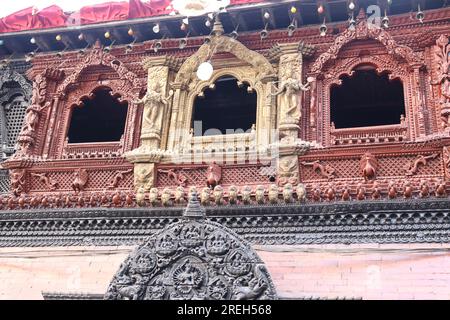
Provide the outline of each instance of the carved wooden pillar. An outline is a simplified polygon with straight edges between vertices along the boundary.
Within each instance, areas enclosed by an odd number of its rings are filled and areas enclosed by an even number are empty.
[[[144,63],[144,67],[148,72],[148,80],[147,93],[141,101],[144,105],[141,132],[141,144],[139,148],[125,154],[126,158],[135,165],[134,172],[136,190],[143,189],[148,191],[155,185],[156,179],[156,164],[159,163],[166,154],[161,145],[162,140],[166,145],[167,137],[163,134],[167,135],[172,105],[171,103],[173,92],[168,86],[170,73],[171,59],[166,56],[147,59]]]

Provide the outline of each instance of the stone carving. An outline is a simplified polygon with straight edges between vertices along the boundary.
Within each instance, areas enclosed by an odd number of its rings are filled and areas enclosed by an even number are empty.
[[[146,198],[145,189],[142,187],[141,187],[137,190],[136,197],[136,201],[139,206],[145,206],[145,196]]]
[[[120,182],[121,181],[126,177],[124,176],[133,172],[133,168],[129,170],[121,171],[116,174],[111,180],[107,188],[109,189],[113,189],[117,188]]]
[[[223,188],[219,185],[215,187],[213,192],[214,200],[214,201],[216,205],[223,205]]]
[[[144,104],[143,127],[151,129],[155,129],[158,124],[157,121],[162,113],[163,107],[168,104],[174,93],[171,89],[168,96],[166,97],[163,95],[160,83],[156,81],[149,85],[148,91],[144,97],[136,102],[136,104]]]
[[[275,96],[281,95],[280,106],[281,124],[286,122],[291,123],[296,123],[300,120],[301,116],[300,106],[301,100],[301,92],[310,90],[310,82],[307,82],[304,86],[302,83],[295,75],[295,70],[291,65],[287,65],[283,73],[283,79],[280,84],[276,92],[270,95]]]
[[[272,204],[277,204],[279,199],[279,189],[277,185],[274,184],[270,186],[269,189],[268,193],[269,201]]]
[[[302,162],[302,165],[307,166],[312,166],[314,171],[318,173],[321,176],[329,180],[335,179],[336,175],[336,171],[332,166],[328,165],[329,164],[324,165],[318,160],[315,161],[311,162]]]
[[[157,188],[151,188],[150,191],[149,196],[149,200],[152,206],[157,206],[158,203],[159,191]]]
[[[404,169],[407,176],[412,176],[416,174],[418,170],[420,165],[426,166],[428,164],[428,160],[436,159],[439,155],[440,154],[432,154],[434,155],[426,156],[422,155],[418,155],[415,160],[409,162],[405,165]]]
[[[38,178],[41,183],[46,184],[44,185],[48,188],[47,189],[52,191],[56,190],[58,186],[58,182],[53,179],[49,177],[48,178],[48,173],[44,173],[40,174],[31,173],[31,176],[36,177]]]
[[[375,157],[370,153],[365,153],[362,157],[360,161],[360,164],[361,172],[366,182],[370,180],[372,180],[376,178],[376,176],[378,169],[379,164]]]
[[[169,178],[169,179],[173,180],[176,184],[182,187],[186,187],[188,180],[188,178],[184,175],[181,173],[179,173],[172,169],[168,170],[158,170],[158,173],[167,174]]]
[[[185,202],[185,191],[183,187],[182,186],[178,186],[175,191],[175,202],[178,204],[184,204]]]
[[[444,147],[443,150],[444,167],[445,171],[445,177],[448,179],[450,179],[450,147]]]
[[[113,300],[242,300],[277,299],[275,288],[268,272],[261,260],[251,248],[249,244],[239,238],[235,233],[219,224],[205,220],[204,210],[200,207],[196,193],[192,193],[190,200],[182,221],[170,225],[163,230],[151,236],[128,257],[122,264],[111,282],[105,295],[105,299]]]
[[[294,193],[293,187],[292,185],[288,183],[289,184],[284,185],[283,192],[283,196],[284,202],[288,204],[293,202],[293,191]]]
[[[19,196],[24,192],[25,182],[25,177],[26,171],[24,170],[16,169],[10,171],[11,190],[15,196]]]
[[[165,188],[162,193],[161,197],[161,201],[162,205],[166,207],[171,206],[172,202],[171,203],[172,194],[170,189],[169,188]]]
[[[221,182],[222,176],[222,168],[216,164],[214,163],[210,165],[207,170],[207,180],[206,182],[208,187],[213,188]]]
[[[447,194],[446,189],[446,185],[444,181],[440,180],[439,180],[436,185],[435,196],[438,197],[445,197]]]
[[[293,185],[297,185],[299,181],[299,175],[298,156],[294,155],[292,156],[288,156],[280,157],[278,167],[278,185],[283,186],[288,183]]]
[[[228,200],[230,204],[237,204],[238,194],[238,188],[235,186],[233,185],[229,187],[228,192]]]
[[[441,111],[440,113],[442,122],[442,126],[446,131],[450,131],[450,46],[448,37],[446,35],[442,35],[437,39],[436,44],[435,55],[437,62],[438,80],[432,83],[440,85],[440,91],[441,97],[439,102]]]
[[[303,202],[305,202],[307,197],[307,193],[306,188],[303,184],[299,184],[296,188],[296,192],[298,201]]]
[[[394,181],[390,181],[388,187],[388,195],[389,199],[394,199],[396,198],[398,193],[396,185]]]
[[[74,180],[72,184],[72,188],[75,192],[77,194],[82,191],[84,191],[86,185],[88,181],[89,176],[87,170],[85,169],[78,169],[77,171],[76,169],[74,176]]]
[[[202,205],[207,206],[210,204],[211,193],[211,189],[208,187],[206,187],[202,189],[200,197],[201,203]]]
[[[153,164],[146,164],[140,165],[136,164],[134,170],[134,185],[136,189],[138,189],[142,187],[145,191],[149,191],[153,186],[155,181],[155,165]]]
[[[265,190],[264,186],[260,185],[259,184],[256,188],[255,193],[255,198],[257,203],[260,204],[264,204],[265,202]]]
[[[248,186],[244,186],[242,189],[241,196],[242,201],[245,205],[249,205],[251,202],[252,189]]]

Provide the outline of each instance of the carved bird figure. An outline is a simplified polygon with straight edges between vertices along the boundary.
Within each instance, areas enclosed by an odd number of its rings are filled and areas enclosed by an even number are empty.
[[[84,191],[84,189],[88,181],[88,173],[86,169],[79,169],[75,172],[74,176],[75,178],[72,184],[72,187],[76,194],[77,194],[82,191]]]

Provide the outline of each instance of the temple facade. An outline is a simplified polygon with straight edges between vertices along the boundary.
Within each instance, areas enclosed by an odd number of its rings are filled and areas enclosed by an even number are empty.
[[[360,1],[347,22],[338,20],[339,8],[324,7],[323,24],[300,24],[308,16],[300,1],[263,2],[233,5],[228,11],[209,16],[207,35],[191,22],[182,24],[195,30],[196,36],[177,37],[170,24],[182,21],[178,16],[153,17],[152,24],[167,28],[167,37],[146,40],[142,21],[130,20],[115,29],[106,23],[83,29],[87,42],[80,45],[68,31],[50,29],[36,37],[40,49],[20,62],[5,58],[0,73],[0,135],[2,142],[0,181],[0,298],[79,298],[146,298],[271,299],[275,298],[366,299],[450,299],[450,201],[450,7],[433,8],[435,1],[425,1],[420,12],[409,12],[410,4],[387,17],[385,3],[378,21],[370,12],[371,1]],[[254,263],[252,269],[220,270],[188,288],[172,279],[177,271],[206,273],[189,266],[213,261],[194,254],[195,240],[184,244],[193,257],[177,256],[178,248],[168,249],[172,243],[200,235],[206,229],[210,240],[199,244],[211,255],[238,264]],[[170,256],[170,271],[162,271],[143,284],[131,278],[128,268],[149,272],[164,255]],[[263,22],[261,31],[240,16],[242,12]],[[166,280],[181,287],[179,292],[161,293]],[[58,51],[54,38],[67,37],[66,48]],[[6,41],[37,31],[27,31],[5,36]],[[162,243],[164,250],[152,247],[148,239]],[[132,264],[139,259],[147,259],[145,266]],[[230,291],[211,291],[230,284]],[[179,224],[188,231],[175,233]],[[320,2],[313,1],[315,14]],[[120,265],[131,254],[126,265]]]

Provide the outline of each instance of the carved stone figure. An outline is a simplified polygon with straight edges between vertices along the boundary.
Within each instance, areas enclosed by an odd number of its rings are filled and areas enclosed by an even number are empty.
[[[174,93],[173,91],[170,91],[169,96],[165,97],[162,92],[161,85],[156,81],[149,85],[148,91],[144,97],[136,102],[138,104],[144,104],[144,114],[143,116],[144,122],[143,126],[154,129],[157,124],[158,117],[162,112],[164,106],[168,104]]]
[[[89,176],[87,170],[85,169],[79,169],[75,171],[74,176],[74,180],[72,184],[72,187],[76,194],[77,194],[82,191],[84,191],[86,185],[88,181]]]
[[[381,192],[379,186],[379,184],[375,181],[372,186],[372,199],[376,200],[380,198],[381,196]]]
[[[349,188],[347,184],[346,184],[342,187],[342,191],[341,200],[344,201],[350,201],[351,199],[351,193]]]
[[[450,179],[450,147],[444,147],[443,150],[443,155],[444,165],[445,175],[446,179]]]
[[[109,189],[113,189],[117,188],[120,182],[121,181],[126,177],[124,176],[133,172],[133,169],[129,169],[131,170],[122,171],[118,172],[111,180],[107,188]]]
[[[295,156],[280,157],[278,167],[278,182],[279,186],[283,186],[288,183],[292,185],[298,184],[299,180],[298,156],[294,155]]]
[[[403,192],[404,194],[404,198],[408,199],[412,197],[413,193],[413,188],[410,181],[406,181],[404,184]]]
[[[310,82],[307,82],[304,86],[295,74],[295,70],[291,67],[287,67],[285,71],[285,75],[279,86],[277,91],[270,95],[275,96],[281,95],[281,103],[280,107],[281,111],[282,119],[281,121],[298,121],[301,117],[300,105],[301,101],[301,92],[310,90]]]
[[[277,298],[275,288],[268,272],[262,261],[252,249],[250,245],[224,226],[206,219],[204,210],[199,204],[195,192],[190,200],[183,219],[150,236],[143,244],[133,251],[130,255],[122,264],[109,285],[104,298],[110,300],[174,300],[265,300]]]
[[[184,204],[186,200],[185,199],[185,191],[183,187],[182,186],[178,186],[175,191],[175,202],[178,204]]]
[[[298,201],[303,203],[304,202],[306,201],[307,195],[306,187],[303,184],[299,184],[296,188],[296,192]]]
[[[222,177],[222,168],[216,164],[214,163],[208,167],[207,172],[207,186],[211,188],[213,188],[217,185],[220,184]]]
[[[365,196],[366,190],[365,188],[360,182],[357,186],[356,193],[357,191],[357,196],[356,196],[359,201],[365,200],[366,198],[366,194]]]
[[[248,186],[244,186],[242,189],[241,193],[242,197],[242,202],[247,205],[251,204],[251,199],[252,189]]]
[[[25,177],[26,171],[24,170],[16,169],[10,171],[11,190],[15,196],[19,196],[24,192],[25,182]]]
[[[223,188],[219,185],[214,188],[213,197],[214,195],[214,201],[216,205],[223,205]]]
[[[149,195],[149,200],[152,206],[156,206],[158,204],[159,190],[156,188],[151,188]]]
[[[288,204],[293,202],[293,187],[292,185],[288,183],[289,184],[284,185],[283,192],[283,196],[284,202]]]
[[[334,201],[336,196],[335,188],[333,184],[329,183],[327,187],[326,196],[328,201]]]
[[[435,193],[436,197],[446,197],[447,194],[446,189],[446,185],[444,181],[440,180],[439,180],[436,185]]]
[[[420,185],[420,197],[424,198],[428,197],[430,192],[428,182],[425,180],[421,180]]]
[[[378,169],[379,166],[378,162],[374,156],[370,153],[365,153],[362,157],[360,161],[360,164],[361,172],[367,183],[367,181],[375,179]]]
[[[204,187],[206,188],[203,188],[200,196],[201,204],[205,206],[208,206],[210,203],[211,193],[211,189],[208,187]]]
[[[269,196],[269,202],[272,204],[278,204],[279,198],[279,189],[277,185],[273,184],[269,187],[268,198]]]
[[[154,173],[155,169],[154,164],[147,164],[144,166],[137,166],[136,164],[134,171],[134,185],[136,189],[137,190],[142,187],[145,191],[149,191],[153,186],[154,185],[155,175]]]
[[[229,187],[228,192],[228,200],[230,204],[237,204],[238,195],[238,191],[237,187],[232,185],[232,186]]]
[[[255,198],[257,203],[260,204],[260,205],[265,203],[265,190],[264,186],[260,185],[259,184],[256,188],[255,193]]]
[[[163,206],[167,206],[166,207],[171,205],[171,201],[172,195],[171,190],[167,188],[165,188],[162,193],[161,198],[161,202]]]
[[[33,173],[30,175],[38,178],[40,182],[44,184],[48,189],[52,191],[56,190],[58,186],[58,182],[53,179],[48,177],[48,173],[37,174]]]
[[[319,185],[318,184],[314,184],[312,188],[312,200],[317,202],[321,201],[321,190]]]
[[[388,187],[388,195],[389,199],[394,199],[396,198],[398,193],[397,190],[396,185],[394,181],[390,181]]]
[[[440,154],[432,154],[434,155],[426,156],[422,155],[418,155],[414,161],[411,161],[406,164],[404,168],[406,175],[411,176],[415,175],[418,171],[420,165],[426,166],[428,164],[428,160],[436,159],[439,155]]]
[[[323,177],[329,180],[335,179],[336,175],[336,171],[332,166],[328,165],[329,164],[324,165],[318,160],[315,161],[311,162],[302,162],[302,165],[307,166],[312,166],[314,171],[318,173]]]

